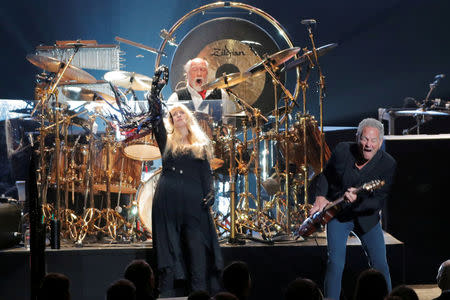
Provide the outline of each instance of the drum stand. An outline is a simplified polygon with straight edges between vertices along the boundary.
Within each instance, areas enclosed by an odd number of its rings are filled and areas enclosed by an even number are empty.
[[[112,142],[109,128],[108,126],[106,129],[106,136],[104,139],[106,146],[106,164],[107,168],[106,173],[106,189],[107,207],[101,211],[101,215],[105,219],[106,223],[102,230],[109,235],[111,239],[116,240],[117,238],[117,232],[119,228],[125,224],[125,220],[115,209],[111,209],[111,183],[112,173],[111,150],[111,146]]]

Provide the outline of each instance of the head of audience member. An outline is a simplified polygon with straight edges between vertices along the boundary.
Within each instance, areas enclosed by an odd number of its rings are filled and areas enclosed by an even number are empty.
[[[239,298],[233,294],[228,292],[219,292],[211,299],[216,300],[239,300]]]
[[[199,291],[194,291],[189,294],[187,298],[187,300],[210,300],[211,298],[209,292],[202,290],[197,290]]]
[[[126,279],[121,279],[116,281],[109,286],[107,290],[106,296],[106,300],[136,300],[136,289],[133,283],[130,281]]]
[[[359,147],[360,154],[364,161],[370,161],[381,147],[383,142],[384,132],[384,128],[383,124],[379,121],[375,119],[371,118],[366,118],[361,121],[358,126],[357,133],[357,140]]]
[[[225,290],[235,295],[238,299],[243,300],[248,298],[250,294],[251,282],[250,272],[246,263],[242,261],[235,261],[230,264],[224,268],[222,275],[222,279]]]
[[[65,275],[60,273],[47,273],[44,277],[40,287],[38,300],[71,300],[70,291],[70,282],[69,278]]]
[[[323,295],[318,286],[315,282],[309,279],[305,278],[298,278],[289,283],[285,295],[285,300],[323,300]]]
[[[438,286],[441,290],[441,291],[445,291],[450,290],[450,260],[445,260],[440,266],[438,270],[438,273],[436,278]]]
[[[389,295],[390,296],[397,296],[401,298],[399,299],[406,300],[419,300],[417,293],[411,288],[405,285],[399,285],[394,288]]]
[[[197,57],[188,61],[185,65],[184,68],[188,85],[198,92],[203,91],[202,86],[207,83],[208,73],[208,64],[206,60]]]
[[[388,289],[387,284],[385,278],[383,274],[377,270],[373,269],[366,269],[358,276],[354,293],[354,300],[383,300],[388,294]]]
[[[124,278],[131,281],[135,285],[136,291],[136,300],[146,299],[146,300],[154,298],[154,276],[153,271],[149,264],[144,260],[134,260],[125,268]]]

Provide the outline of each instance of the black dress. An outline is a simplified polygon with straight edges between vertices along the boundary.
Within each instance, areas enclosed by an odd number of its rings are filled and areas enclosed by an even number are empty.
[[[200,289],[213,291],[217,288],[217,284],[223,262],[215,228],[209,211],[209,207],[205,207],[202,201],[210,191],[212,178],[209,162],[205,159],[196,158],[190,153],[175,156],[170,153],[164,155],[166,146],[167,136],[163,121],[159,119],[154,125],[154,133],[160,150],[162,154],[162,172],[154,195],[152,207],[152,226],[153,246],[156,252],[157,266],[160,276],[160,291],[163,296],[178,296],[173,293],[173,281],[178,280],[189,280],[191,291]]]

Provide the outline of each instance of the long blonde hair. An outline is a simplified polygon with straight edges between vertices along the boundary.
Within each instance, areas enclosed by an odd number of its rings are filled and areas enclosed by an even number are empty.
[[[176,103],[170,108],[168,117],[165,120],[165,125],[167,132],[167,140],[165,154],[170,152],[175,156],[190,152],[197,158],[202,159],[206,158],[209,162],[213,157],[213,147],[211,141],[199,125],[196,119],[190,110],[184,105],[180,103]],[[173,120],[171,114],[176,110],[181,110],[187,115],[186,122],[188,133],[187,137],[190,144],[182,143],[183,137],[173,124]]]

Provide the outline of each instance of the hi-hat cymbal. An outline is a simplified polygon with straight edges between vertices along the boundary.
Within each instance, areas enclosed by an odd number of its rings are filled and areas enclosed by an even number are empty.
[[[229,114],[224,115],[224,117],[247,117],[246,111],[241,111],[241,112]]]
[[[248,72],[235,72],[237,73],[233,73],[227,74],[218,78],[211,82],[207,83],[201,87],[203,88],[201,89],[208,90],[217,88],[219,89],[224,88],[228,88],[236,85],[240,83],[245,81],[252,76],[252,74]]]
[[[104,77],[105,80],[123,88],[141,91],[151,90],[152,80],[150,77],[133,72],[121,71],[110,71],[105,74]]]
[[[29,54],[25,57],[29,61],[34,65],[40,68],[49,72],[56,73],[64,67],[64,63],[54,58],[49,57],[40,55]],[[97,81],[94,77],[87,72],[72,65],[69,65],[64,74],[62,78],[65,81],[73,80],[79,83],[96,83]]]
[[[304,63],[309,59],[313,59],[314,58],[313,51],[309,51],[305,53],[301,56],[301,57],[291,62],[284,67],[281,71],[290,70]],[[325,54],[331,50],[338,46],[338,44],[336,43],[332,43],[320,47],[316,49],[316,50],[318,57],[319,57]]]
[[[71,100],[92,101],[100,101],[104,100],[109,101],[115,101],[115,97],[104,93],[87,89],[79,87],[63,87],[62,89],[62,93],[68,98],[73,99]]]
[[[287,61],[294,56],[300,51],[300,47],[292,47],[294,48],[290,48],[282,50],[276,53],[269,56],[262,61],[256,64],[249,68],[246,72],[250,72],[253,76],[257,76],[266,72],[266,70],[264,66],[264,64],[268,64],[270,66],[275,67]]]

